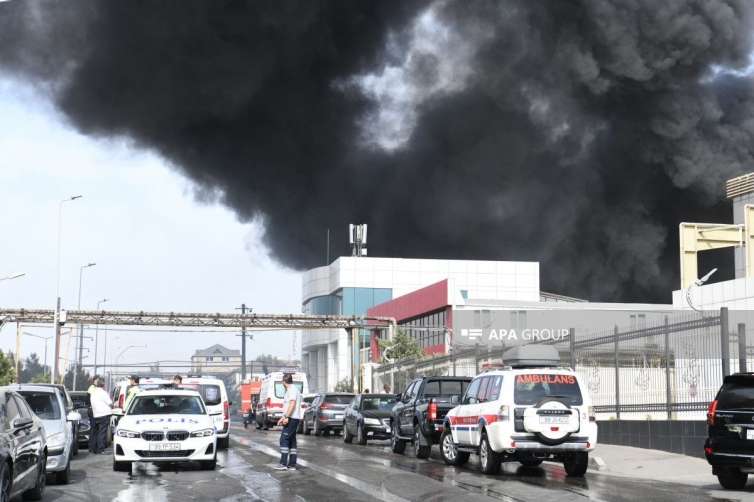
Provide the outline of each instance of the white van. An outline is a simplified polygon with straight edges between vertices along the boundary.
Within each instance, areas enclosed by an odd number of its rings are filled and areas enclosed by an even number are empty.
[[[283,385],[283,378],[284,372],[274,372],[263,376],[256,416],[257,428],[262,428],[266,430],[276,425],[277,421],[283,416],[283,400],[285,393],[285,389]],[[291,372],[293,376],[293,382],[301,394],[308,394],[309,392],[306,374],[302,372]]]
[[[218,378],[209,376],[192,376],[190,375],[182,379],[182,384],[177,387],[195,390],[201,395],[208,410],[213,419],[217,432],[217,449],[227,449],[229,446],[230,430],[230,403],[224,381]]]

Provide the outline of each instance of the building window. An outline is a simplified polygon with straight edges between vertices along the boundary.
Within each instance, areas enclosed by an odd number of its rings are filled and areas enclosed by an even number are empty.
[[[225,356],[223,356],[221,360],[224,362],[228,362],[229,361],[229,357]]]
[[[214,357],[212,356],[207,356],[206,359],[206,361],[213,361],[214,359]]]

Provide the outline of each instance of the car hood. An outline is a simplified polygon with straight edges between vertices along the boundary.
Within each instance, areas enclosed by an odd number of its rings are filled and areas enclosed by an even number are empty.
[[[56,420],[52,419],[40,419],[44,427],[46,435],[49,437],[57,433],[64,432],[65,428],[66,422],[59,419]]]
[[[121,418],[118,424],[118,428],[120,428],[137,432],[148,430],[185,430],[192,431],[215,427],[211,417],[207,415],[187,415],[169,414],[167,415],[126,415]]]
[[[361,415],[365,418],[376,418],[380,419],[384,418],[388,418],[392,415],[390,411],[371,410],[367,411],[363,411]]]

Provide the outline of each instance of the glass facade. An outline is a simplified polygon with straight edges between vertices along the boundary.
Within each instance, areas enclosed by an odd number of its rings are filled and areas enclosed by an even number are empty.
[[[447,311],[443,309],[408,320],[399,322],[399,329],[403,330],[412,338],[417,342],[422,349],[438,345],[442,345],[446,343],[446,335],[445,330],[447,326]]]
[[[374,306],[388,301],[392,299],[392,290],[389,288],[344,288],[337,290],[334,294],[312,298],[302,305],[304,314],[319,315],[351,315],[362,316],[367,314],[367,310]]]

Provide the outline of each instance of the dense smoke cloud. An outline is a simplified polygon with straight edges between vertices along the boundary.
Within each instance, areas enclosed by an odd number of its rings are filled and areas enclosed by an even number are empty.
[[[583,0],[540,2],[517,0],[408,2],[295,1],[134,1],[15,1],[0,5],[0,71],[24,78],[47,90],[75,127],[93,136],[124,136],[165,156],[205,193],[216,194],[244,220],[260,219],[266,226],[265,239],[275,257],[295,269],[323,264],[326,228],[334,230],[334,249],[343,250],[348,222],[369,222],[370,254],[384,256],[540,260],[543,289],[601,300],[667,300],[678,282],[677,224],[683,220],[727,220],[730,208],[719,202],[724,180],[754,168],[754,92],[746,72],[752,49],[754,6],[747,0]]]

